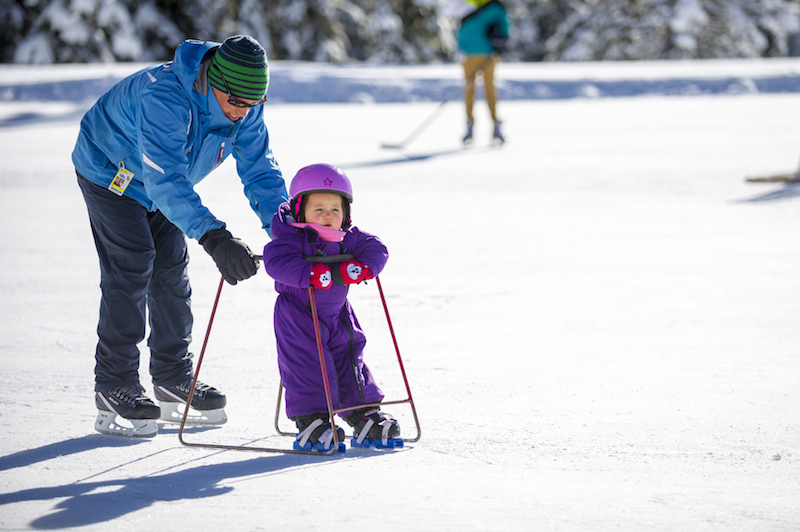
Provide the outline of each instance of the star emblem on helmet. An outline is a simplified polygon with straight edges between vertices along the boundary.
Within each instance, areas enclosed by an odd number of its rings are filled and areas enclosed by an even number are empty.
[[[324,185],[327,186],[331,186],[332,184],[332,180],[328,178],[327,177],[324,181]]]

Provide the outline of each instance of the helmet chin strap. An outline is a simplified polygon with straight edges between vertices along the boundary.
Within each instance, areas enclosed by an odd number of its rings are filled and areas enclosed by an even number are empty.
[[[298,195],[292,199],[290,205],[292,213],[297,220],[304,221],[299,219],[302,218],[301,212],[301,208],[302,202],[304,195]]]

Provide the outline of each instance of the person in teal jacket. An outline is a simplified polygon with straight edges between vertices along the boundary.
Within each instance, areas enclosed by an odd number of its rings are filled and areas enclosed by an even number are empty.
[[[122,80],[98,100],[83,118],[72,158],[87,208],[100,263],[102,292],[95,359],[95,402],[99,412],[95,427],[100,432],[118,435],[150,437],[157,433],[156,419],[183,419],[176,412],[188,402],[193,372],[189,346],[193,321],[191,310],[186,235],[202,244],[228,283],[235,284],[256,274],[259,261],[244,242],[233,237],[223,221],[213,215],[193,188],[232,154],[246,195],[267,234],[278,205],[287,200],[284,178],[271,150],[263,111],[269,80],[267,52],[252,37],[236,35],[221,43],[188,40],[177,47],[173,61],[151,66]],[[225,394],[212,387],[198,382],[191,401],[190,423],[224,423]],[[145,393],[138,375],[139,355],[137,344],[144,339],[146,318],[149,322],[150,373],[159,407]]]
[[[510,26],[505,8],[498,0],[468,0],[473,9],[462,18],[458,33],[458,50],[465,56],[462,62],[466,78],[465,99],[467,122],[467,132],[463,139],[466,144],[472,141],[474,120],[473,111],[476,77],[479,72],[482,76],[486,100],[494,124],[493,135],[494,141],[501,143],[505,141],[501,129],[501,123],[496,112],[497,96],[494,83],[494,70],[499,55],[504,52],[510,32]]]

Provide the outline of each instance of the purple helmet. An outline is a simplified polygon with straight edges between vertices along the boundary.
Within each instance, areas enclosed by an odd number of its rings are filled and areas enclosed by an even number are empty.
[[[350,181],[343,171],[333,165],[325,164],[313,164],[300,169],[295,176],[290,184],[289,191],[291,198],[291,211],[298,221],[303,222],[302,217],[305,197],[311,193],[322,192],[339,194],[347,200],[344,204],[344,211],[343,229],[347,229],[351,225],[349,204],[353,202],[352,189]]]

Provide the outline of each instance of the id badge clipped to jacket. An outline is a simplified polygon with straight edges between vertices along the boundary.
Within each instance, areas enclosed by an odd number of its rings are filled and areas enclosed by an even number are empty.
[[[110,184],[108,189],[119,196],[123,195],[134,175],[133,173],[129,171],[122,164],[117,173]]]

